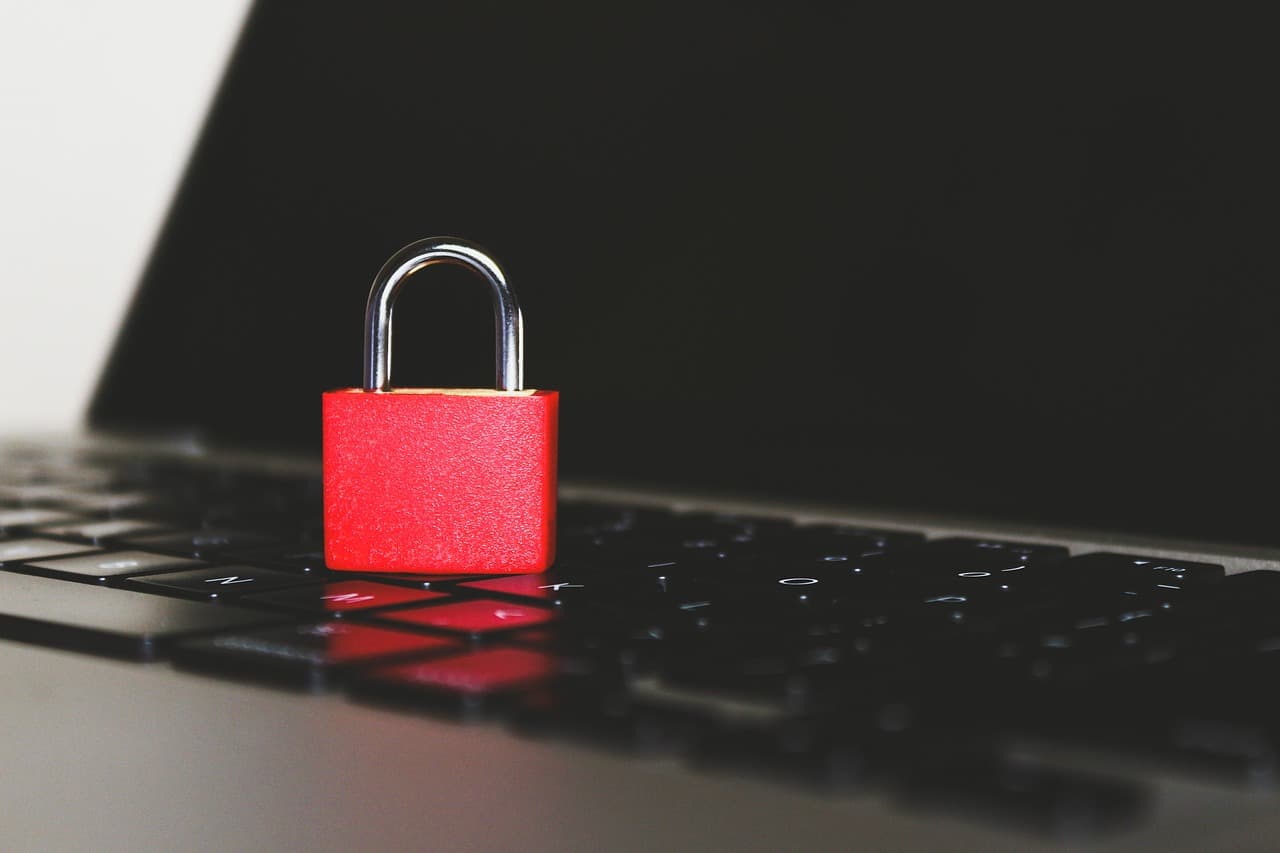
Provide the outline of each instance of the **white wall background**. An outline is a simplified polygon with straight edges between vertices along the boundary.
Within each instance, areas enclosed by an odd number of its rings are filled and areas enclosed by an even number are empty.
[[[245,12],[248,0],[111,0],[0,0],[0,432],[77,429],[87,402]]]

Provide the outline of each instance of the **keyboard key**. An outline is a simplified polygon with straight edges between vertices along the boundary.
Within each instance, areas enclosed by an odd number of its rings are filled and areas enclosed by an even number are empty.
[[[268,623],[275,620],[270,614],[141,594],[134,592],[29,575],[0,572],[0,637],[90,653],[147,660],[163,655],[175,640],[196,634],[209,633]]]
[[[208,568],[143,576],[126,580],[125,585],[141,591],[183,595],[204,598],[216,598],[242,596],[250,592],[261,592],[314,582],[304,576],[240,565],[230,565]]]
[[[145,519],[162,526],[163,530],[182,530],[198,528],[203,524],[203,509],[198,495],[192,494],[178,496],[170,500],[131,507],[123,511],[128,517]]]
[[[276,548],[250,552],[238,556],[245,561],[277,568],[306,573],[328,573],[323,550],[301,550],[297,548],[282,549]]]
[[[29,568],[38,569],[40,574],[71,580],[105,583],[124,577],[184,569],[193,569],[205,565],[200,561],[175,556],[135,551],[117,551],[31,562],[27,564]]]
[[[724,722],[703,726],[690,751],[689,761],[696,769],[730,773],[737,776],[747,773],[758,774],[774,780],[824,790],[842,790],[866,784],[882,767],[877,766],[876,748],[885,749],[885,743],[869,743],[870,737],[851,721],[836,725],[824,725],[819,721],[802,717],[760,723]],[[887,740],[883,733],[874,732],[877,741]]]
[[[915,766],[898,789],[897,803],[906,807],[953,810],[1049,837],[1072,839],[1086,838],[1128,827],[1142,815],[1150,802],[1150,791],[1130,781],[1094,776],[979,754],[945,759]]]
[[[520,648],[491,648],[460,655],[376,668],[360,675],[354,685],[356,695],[413,703],[421,707],[469,716],[494,710],[506,704],[521,693],[551,680],[559,671],[556,658],[544,652]]]
[[[167,551],[197,558],[211,558],[229,551],[259,548],[276,542],[272,537],[251,532],[231,530],[193,530],[181,532],[141,536],[131,536],[126,539],[132,545],[147,550]]]
[[[476,599],[403,610],[395,610],[377,614],[378,619],[479,636],[521,629],[543,624],[555,620],[555,612],[543,608],[490,599]]]
[[[671,514],[662,510],[642,507],[632,507],[601,503],[562,500],[558,508],[558,519],[560,538],[572,540],[628,532],[642,525],[647,527],[655,523],[660,523]]]
[[[38,538],[26,538],[0,541],[0,565],[4,565],[62,555],[79,554],[96,551],[93,547],[83,546],[55,540]]]
[[[157,500],[158,496],[154,493],[141,491],[119,492],[78,490],[69,492],[59,497],[59,503],[79,511],[116,514]]]
[[[13,485],[0,485],[0,500],[10,501],[25,506],[39,505],[44,506],[57,506],[64,509],[75,502],[77,498],[84,497],[94,485],[61,482],[55,483],[33,482]]]
[[[686,511],[671,514],[667,517],[671,522],[688,530],[700,532],[706,530],[713,531],[717,535],[729,534],[757,540],[774,536],[787,536],[795,532],[796,526],[790,519],[774,517],[720,512]]]
[[[59,495],[68,489],[103,488],[110,484],[114,474],[109,469],[87,465],[80,461],[68,458],[60,461],[56,464],[42,463],[27,464],[23,463],[7,464],[0,472],[0,497],[6,497],[24,502],[56,501]]]
[[[853,566],[868,584],[872,581],[886,593],[896,598],[944,603],[953,598],[957,604],[967,600],[971,609],[976,598],[985,597],[996,604],[1001,596],[1014,600],[1020,594],[1036,594],[1062,583],[1060,568],[1068,558],[1065,548],[1008,542],[953,538],[933,541],[919,548],[875,554],[860,558]]]
[[[8,509],[0,508],[0,531],[8,532],[14,529],[30,527],[52,523],[66,522],[83,518],[81,516],[61,510],[28,508],[18,509]]]
[[[302,612],[339,615],[345,612],[369,610],[391,606],[425,602],[449,597],[444,592],[411,588],[361,580],[347,580],[292,588],[246,596],[245,601],[265,604]]]
[[[1068,556],[1068,549],[1062,546],[1039,543],[1031,543],[1003,540],[970,538],[966,537],[948,537],[927,541],[926,548],[932,554],[942,554],[947,553],[978,561],[985,559],[1001,561],[1009,560],[1019,562],[1061,560]]]
[[[883,530],[852,525],[815,524],[799,527],[796,532],[804,543],[804,550],[817,556],[829,555],[850,558],[876,553],[914,549],[924,544],[925,536],[915,533],[892,530]]]
[[[669,686],[721,691],[730,696],[741,696],[768,702],[780,712],[800,710],[808,706],[808,682],[792,669],[789,654],[779,652],[745,653],[721,657],[690,655],[674,652],[662,672],[663,683]]]
[[[845,595],[862,593],[873,588],[875,573],[865,569],[865,562],[853,563],[820,563],[797,567],[781,567],[765,564],[743,566],[740,571],[731,566],[697,573],[694,579],[704,587],[719,587],[719,589],[705,589],[700,596],[695,593],[689,596],[719,601],[746,597],[756,600],[757,605],[778,604],[803,604],[833,601]],[[674,584],[668,584],[669,591],[676,591]]]
[[[563,571],[577,573],[612,574],[619,572],[628,572],[651,575],[684,573],[720,559],[718,549],[701,547],[700,540],[690,540],[671,543],[657,542],[647,538],[640,541],[614,539],[601,543],[565,544],[558,552],[557,567]]]
[[[596,598],[595,587],[607,585],[597,582],[593,576],[580,578],[561,572],[539,574],[517,575],[479,580],[471,580],[458,584],[459,589],[482,591],[486,593],[497,593],[559,605],[567,601]]]
[[[1065,567],[1067,580],[1073,583],[1085,583],[1121,587],[1140,592],[1157,592],[1167,595],[1200,589],[1220,583],[1225,578],[1225,570],[1221,565],[1108,553],[1092,553],[1072,558]]]
[[[960,580],[972,579],[983,573],[995,576],[1021,577],[1038,572],[1044,572],[1063,563],[1068,557],[1068,549],[1058,546],[956,537],[931,541],[906,561],[916,573],[943,576]]]
[[[347,622],[324,622],[319,624],[291,625],[236,631],[185,641],[174,649],[173,656],[177,665],[237,676],[274,681],[320,690],[357,668],[408,656],[421,656],[464,651],[464,645],[458,640]]]
[[[139,519],[122,518],[109,520],[84,521],[43,525],[36,530],[42,534],[83,539],[99,545],[119,537],[159,532],[165,529],[157,523]]]
[[[629,693],[624,685],[600,672],[563,672],[565,665],[562,661],[560,676],[522,698],[512,714],[511,727],[523,736],[551,737],[615,749],[638,755],[684,753],[695,739],[696,733],[707,725],[706,714],[644,701]]]
[[[65,495],[75,491],[75,487],[59,484],[37,483],[18,483],[8,484],[0,483],[0,500],[11,501],[21,505],[59,502]]]

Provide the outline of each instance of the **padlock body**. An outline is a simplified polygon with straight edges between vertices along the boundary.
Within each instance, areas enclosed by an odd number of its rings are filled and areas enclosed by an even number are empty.
[[[513,392],[458,390],[399,389],[383,392],[343,389],[323,394],[323,457],[325,552],[328,568],[338,570],[435,574],[486,574],[536,572],[548,568],[554,559],[557,476],[558,393],[554,391]]]

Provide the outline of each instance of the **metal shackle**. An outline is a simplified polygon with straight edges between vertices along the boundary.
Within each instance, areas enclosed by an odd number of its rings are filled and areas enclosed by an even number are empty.
[[[496,386],[497,390],[516,391],[523,390],[523,354],[522,315],[517,300],[498,264],[481,249],[463,240],[447,237],[421,239],[400,249],[383,266],[374,279],[366,308],[364,350],[364,391],[390,391],[392,313],[400,286],[406,278],[431,265],[443,263],[466,267],[484,278],[490,286],[494,312],[496,348]]]

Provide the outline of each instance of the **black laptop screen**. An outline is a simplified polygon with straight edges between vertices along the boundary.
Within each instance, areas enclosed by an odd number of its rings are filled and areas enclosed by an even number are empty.
[[[1189,19],[978,19],[971,10],[887,18],[833,4],[421,4],[296,4],[263,3],[252,14],[90,412],[95,426],[189,433],[215,443],[318,450],[320,391],[359,382],[362,312],[372,274],[397,247],[425,235],[458,234],[487,246],[507,267],[525,309],[528,384],[562,390],[562,470],[566,476],[981,513],[1280,543],[1270,495],[1280,480],[1277,319],[1271,90],[1261,29]],[[396,314],[396,385],[483,385],[492,379],[492,325],[484,286],[439,267],[407,287]]]

